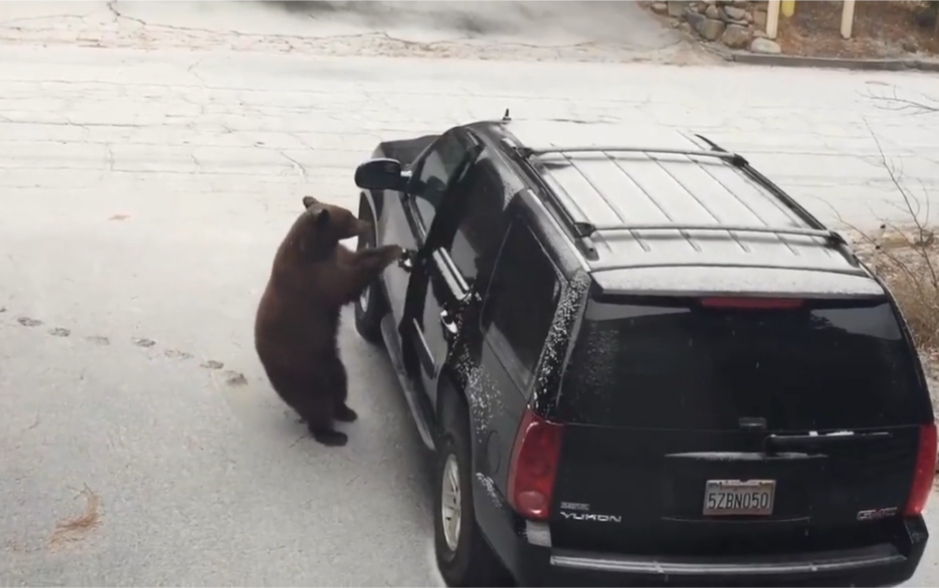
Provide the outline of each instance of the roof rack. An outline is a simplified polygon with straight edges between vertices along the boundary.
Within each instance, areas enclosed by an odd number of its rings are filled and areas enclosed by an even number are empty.
[[[736,166],[747,165],[747,160],[739,154],[715,149],[709,150],[675,149],[651,147],[621,146],[567,146],[555,147],[514,147],[520,157],[527,158],[532,156],[553,153],[563,154],[570,153],[590,153],[594,152],[607,153],[637,153],[670,154],[708,157],[722,159]]]
[[[744,157],[723,148],[715,142],[700,134],[693,135],[710,146],[711,150],[677,149],[631,146],[565,146],[533,147],[519,146],[513,141],[503,140],[504,145],[517,157],[529,163],[532,156],[554,153],[562,154],[571,153],[614,152],[623,153],[670,154],[716,158],[732,165],[766,190],[807,224],[809,228],[726,225],[634,224],[596,225],[588,221],[575,218],[567,204],[549,188],[540,191],[543,198],[547,198],[560,215],[562,220],[573,234],[581,251],[590,259],[597,260],[597,250],[590,236],[598,232],[667,230],[684,231],[728,231],[816,237],[824,239],[825,244],[839,252],[851,266],[858,268],[862,265],[840,234],[826,227],[788,194],[761,173],[754,169]]]

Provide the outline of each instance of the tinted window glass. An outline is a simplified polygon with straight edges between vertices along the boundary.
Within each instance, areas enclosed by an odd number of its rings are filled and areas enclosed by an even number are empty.
[[[451,258],[468,284],[473,284],[479,275],[486,279],[477,286],[485,292],[506,228],[504,210],[512,195],[522,187],[515,177],[504,177],[486,150],[461,180],[455,191],[462,200],[458,224],[450,250]]]
[[[536,367],[560,297],[561,288],[555,268],[528,227],[517,219],[509,230],[499,256],[493,277],[484,302],[483,325],[486,339],[493,345],[500,359],[511,373],[518,376],[522,385],[527,386]]]
[[[428,230],[439,207],[450,180],[459,167],[467,153],[465,146],[456,138],[455,134],[449,133],[442,136],[433,146],[421,164],[413,190],[415,201],[423,226]]]
[[[815,303],[798,310],[747,310],[705,309],[692,302],[685,306],[627,306],[590,302],[565,376],[561,402],[567,415],[575,421],[614,426],[740,430],[739,417],[764,417],[770,429],[801,429],[853,428],[916,423],[923,405],[911,353],[901,336],[896,319],[888,303],[840,304]]]

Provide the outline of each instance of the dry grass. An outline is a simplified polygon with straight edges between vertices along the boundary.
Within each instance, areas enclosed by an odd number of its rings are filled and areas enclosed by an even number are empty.
[[[930,222],[930,210],[928,197],[923,189],[924,198],[920,199],[903,183],[897,170],[888,162],[877,136],[871,130],[871,136],[876,144],[882,164],[903,202],[901,207],[909,220],[905,224],[883,223],[875,235],[852,226],[859,256],[883,279],[894,296],[909,327],[915,343],[924,361],[924,367],[934,375],[939,364],[939,240]]]
[[[79,516],[58,522],[49,540],[50,545],[56,546],[75,541],[80,540],[86,532],[97,526],[100,521],[100,497],[92,491],[86,485],[79,495],[85,498],[85,507]]]

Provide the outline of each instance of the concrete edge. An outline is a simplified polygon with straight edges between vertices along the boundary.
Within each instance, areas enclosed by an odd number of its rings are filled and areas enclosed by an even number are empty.
[[[769,66],[794,67],[805,67],[839,69],[875,71],[891,71],[914,70],[930,72],[939,72],[939,60],[920,59],[916,58],[894,59],[855,59],[820,57],[810,57],[774,54],[761,54],[739,51],[734,51],[714,46],[705,46],[709,51],[728,61],[745,64]]]

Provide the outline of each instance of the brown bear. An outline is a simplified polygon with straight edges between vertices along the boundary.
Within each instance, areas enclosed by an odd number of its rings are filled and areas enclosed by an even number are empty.
[[[359,219],[349,210],[320,202],[306,195],[302,200],[305,210],[296,220],[276,252],[269,281],[260,301],[255,321],[255,347],[273,388],[286,403],[297,412],[317,441],[328,446],[346,445],[347,435],[333,429],[334,421],[352,422],[358,415],[347,405],[347,375],[339,355],[338,334],[341,307],[357,298],[368,284],[388,265],[402,256],[401,247],[391,245],[352,252],[338,241],[372,230],[371,224]]]

